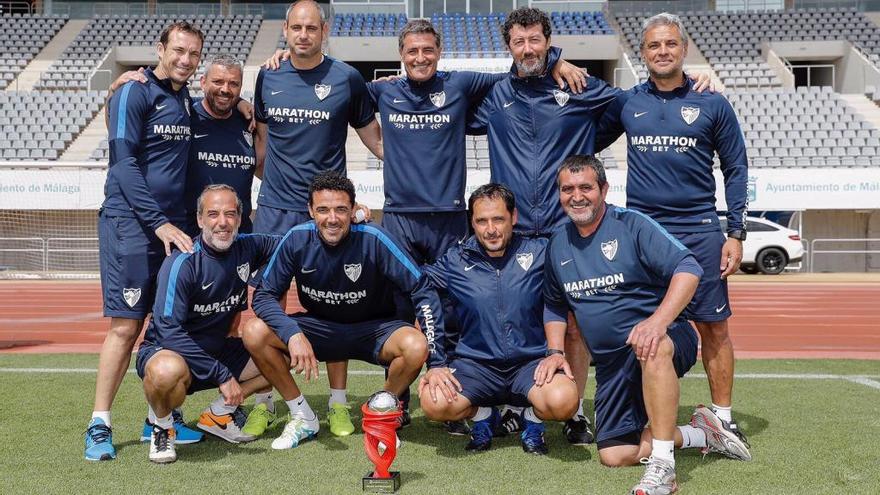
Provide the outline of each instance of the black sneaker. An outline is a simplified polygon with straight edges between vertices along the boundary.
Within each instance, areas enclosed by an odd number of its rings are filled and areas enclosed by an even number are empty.
[[[735,420],[730,420],[732,421],[728,423],[722,421],[723,427],[738,437],[746,446],[746,447],[751,448],[751,447],[744,434],[739,428]]]
[[[466,421],[462,420],[460,421],[448,421],[444,423],[446,431],[449,435],[456,436],[465,436],[471,433],[471,429],[468,425]]]
[[[401,416],[398,418],[399,426],[395,429],[400,430],[410,425],[411,423],[411,417],[409,411],[403,408]]]
[[[592,426],[587,418],[582,415],[578,415],[577,419],[573,418],[565,421],[562,431],[569,443],[573,445],[586,445],[594,442],[594,434],[592,430]]]
[[[493,430],[493,436],[498,437],[503,437],[523,430],[523,417],[513,409],[507,409],[501,417],[501,420],[498,426]]]

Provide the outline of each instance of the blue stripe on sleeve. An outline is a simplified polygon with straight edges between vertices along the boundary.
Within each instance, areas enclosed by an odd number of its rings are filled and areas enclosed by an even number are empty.
[[[628,212],[633,213],[645,219],[656,228],[668,239],[677,247],[681,250],[687,250],[687,248],[676,238],[669,233],[669,232],[653,219],[647,215],[641,212],[634,210],[616,206],[615,209],[618,212]]]
[[[178,275],[180,269],[185,260],[192,255],[189,253],[183,253],[174,260],[170,273],[165,298],[165,305],[163,313],[164,318],[172,316]]]
[[[390,238],[385,233],[374,227],[366,225],[352,225],[352,231],[369,233],[377,237],[416,279],[420,279],[421,275],[419,270],[412,262]]]
[[[123,87],[118,107],[117,122],[116,139],[125,139],[126,120],[127,98],[132,85],[136,83],[130,82]]]
[[[290,229],[288,231],[282,238],[278,244],[269,261],[263,274],[264,279],[271,271],[279,252],[287,239],[293,231],[314,230],[316,229],[314,222],[308,222],[303,224],[297,225]]]

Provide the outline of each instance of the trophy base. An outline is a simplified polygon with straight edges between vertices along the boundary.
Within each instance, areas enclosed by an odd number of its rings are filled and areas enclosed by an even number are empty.
[[[390,478],[377,478],[372,476],[374,472],[368,472],[362,479],[362,488],[364,493],[387,494],[394,494],[399,490],[401,483],[400,472],[390,471]]]

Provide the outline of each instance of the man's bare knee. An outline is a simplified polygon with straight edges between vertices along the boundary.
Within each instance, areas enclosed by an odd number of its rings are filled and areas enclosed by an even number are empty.
[[[260,318],[253,318],[244,324],[241,331],[242,339],[245,346],[249,351],[262,349],[267,344],[267,340],[272,331]]]
[[[143,321],[124,318],[112,318],[110,328],[108,333],[118,339],[134,341],[139,336]]]
[[[638,446],[632,446],[631,450],[627,445],[626,446],[613,447],[598,450],[600,463],[604,466],[609,467],[625,467],[639,464],[639,458],[637,460]]]
[[[144,381],[146,385],[159,390],[171,390],[183,381],[187,379],[189,375],[189,371],[184,360],[178,355],[170,353],[160,352],[152,357],[146,364]]]

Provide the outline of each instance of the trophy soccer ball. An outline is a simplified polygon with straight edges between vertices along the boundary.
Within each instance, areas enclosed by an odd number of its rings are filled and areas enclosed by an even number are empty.
[[[367,406],[372,412],[383,413],[393,412],[399,409],[400,405],[398,398],[393,393],[385,391],[379,391],[370,396],[367,402]]]

